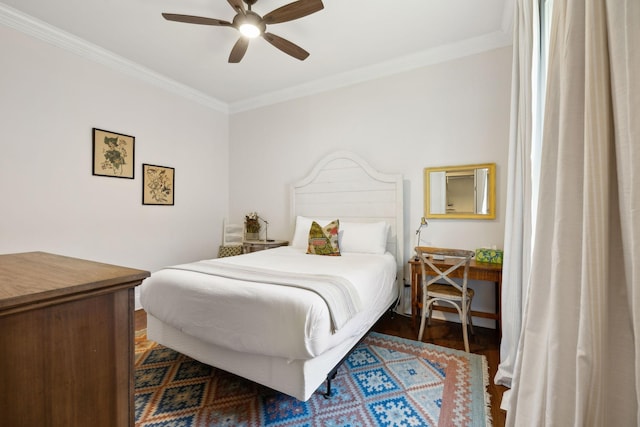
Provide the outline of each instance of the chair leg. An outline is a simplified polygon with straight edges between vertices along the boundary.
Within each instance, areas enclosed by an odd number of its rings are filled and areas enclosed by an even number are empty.
[[[420,314],[421,318],[420,327],[417,340],[421,342],[423,334],[424,331],[426,312],[428,309],[426,303],[427,303],[425,295],[423,294],[422,309]]]
[[[461,317],[462,327],[463,337],[465,349],[466,352],[469,352],[468,332],[467,329],[467,319],[468,317],[466,308],[464,304],[462,308],[463,310]]]
[[[467,313],[470,330],[472,335],[475,335],[473,327],[473,322],[470,308],[471,304],[471,301],[470,300],[467,309]]]

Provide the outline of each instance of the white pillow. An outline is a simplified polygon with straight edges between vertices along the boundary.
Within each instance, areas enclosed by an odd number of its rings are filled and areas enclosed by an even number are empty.
[[[390,227],[386,222],[382,221],[383,222],[366,223],[344,222],[340,222],[340,233],[341,239],[339,243],[341,252],[355,252],[360,253],[383,254],[386,252],[386,247],[388,232]]]
[[[364,223],[356,222],[346,222],[340,221],[339,242],[339,247],[341,252],[384,254],[386,250],[387,239],[390,227],[389,224],[383,221],[379,222]],[[293,238],[290,246],[305,249],[308,247],[309,233],[312,222],[315,221],[323,228],[334,219],[318,219],[300,216],[296,216],[296,225]]]
[[[314,221],[318,223],[321,227],[324,227],[334,219],[317,219],[300,216],[296,216],[296,224],[292,241],[290,246],[298,248],[307,249],[309,240],[309,234],[312,222]]]

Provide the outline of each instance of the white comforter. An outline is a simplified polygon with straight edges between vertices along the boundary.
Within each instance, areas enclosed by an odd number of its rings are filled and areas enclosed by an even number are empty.
[[[144,281],[141,290],[141,302],[146,311],[160,320],[186,333],[204,341],[238,351],[297,359],[308,359],[321,354],[346,339],[370,327],[372,319],[392,303],[398,293],[395,285],[396,263],[391,254],[378,255],[354,253],[344,253],[339,257],[307,255],[304,250],[290,247],[281,247],[245,255],[205,261],[214,264],[219,263],[255,267],[293,273],[341,276],[351,282],[359,297],[362,309],[340,329],[333,333],[327,304],[320,296],[308,290],[293,287],[244,281],[178,269],[162,269]]]

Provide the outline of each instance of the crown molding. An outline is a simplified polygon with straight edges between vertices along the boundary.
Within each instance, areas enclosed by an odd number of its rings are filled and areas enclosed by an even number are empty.
[[[331,76],[305,84],[228,104],[140,65],[116,54],[19,11],[0,2],[0,24],[4,25],[104,65],[121,72],[225,114],[237,113],[328,91],[416,69],[507,46],[512,44],[513,0],[505,0],[502,23],[502,30],[414,54],[371,66]]]
[[[485,35],[442,46],[418,53],[366,67],[335,75],[305,84],[270,93],[265,95],[229,104],[229,110],[231,114],[242,112],[269,105],[357,84],[376,79],[389,76],[448,61],[508,46],[512,44],[511,34],[500,31],[496,31]]]
[[[0,2],[0,23],[6,26],[91,60],[133,77],[137,78],[157,87],[161,88],[210,108],[226,114],[230,113],[228,105],[188,86],[169,78],[80,38],[23,13]]]

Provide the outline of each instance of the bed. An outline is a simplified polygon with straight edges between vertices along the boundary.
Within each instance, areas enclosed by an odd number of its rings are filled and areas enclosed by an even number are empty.
[[[291,186],[291,219],[295,225],[290,245],[233,257],[205,260],[164,268],[152,274],[141,286],[141,302],[147,314],[147,338],[210,365],[228,371],[304,401],[308,400],[327,379],[330,392],[330,381],[338,366],[383,314],[398,303],[403,285],[403,192],[401,175],[379,173],[354,153],[340,151],[321,159],[308,176]],[[331,233],[338,220],[340,257],[306,254],[311,224],[325,232],[318,241],[331,241]]]

